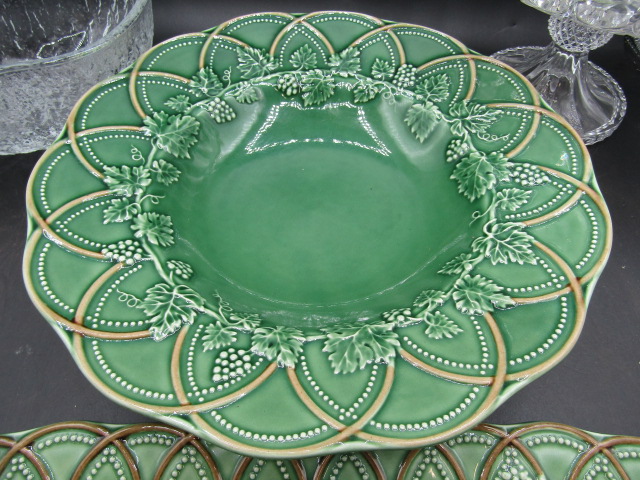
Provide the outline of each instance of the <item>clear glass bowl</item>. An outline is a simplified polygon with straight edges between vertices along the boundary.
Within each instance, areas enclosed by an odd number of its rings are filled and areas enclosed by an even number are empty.
[[[547,102],[575,128],[587,145],[597,142],[611,135],[621,122],[626,112],[626,98],[618,83],[604,70],[588,60],[588,52],[606,44],[614,34],[640,35],[640,0],[521,0],[526,4],[550,14],[549,32],[553,42],[546,47],[516,47],[496,52],[493,56],[517,69],[529,79]]]
[[[0,3],[0,109],[3,113],[0,117],[0,155],[16,154],[44,149],[58,136],[71,109],[78,98],[93,85],[126,67],[152,45],[153,20],[150,0],[88,0],[81,2],[74,0],[32,0],[28,2],[11,0]]]

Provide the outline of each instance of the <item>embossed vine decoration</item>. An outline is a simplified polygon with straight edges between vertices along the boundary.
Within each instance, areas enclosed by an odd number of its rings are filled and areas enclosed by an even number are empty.
[[[251,336],[250,352],[286,367],[295,367],[305,342],[321,341],[335,373],[350,373],[376,362],[392,363],[400,346],[397,329],[424,322],[426,337],[435,340],[451,339],[463,330],[441,310],[449,300],[462,315],[479,315],[515,304],[501,286],[473,271],[480,262],[487,260],[494,264],[537,263],[532,248],[533,237],[526,232],[524,224],[502,220],[504,212],[516,212],[531,199],[531,187],[550,181],[542,171],[527,164],[514,164],[501,152],[486,153],[474,147],[474,139],[492,141],[498,139],[487,131],[502,115],[501,111],[467,100],[452,103],[446,110],[445,103],[451,96],[451,83],[448,74],[424,74],[415,66],[406,64],[396,67],[382,59],[375,59],[369,76],[363,73],[358,48],[350,47],[324,60],[306,44],[286,58],[278,58],[255,48],[237,48],[237,73],[229,67],[220,78],[211,68],[201,68],[187,86],[196,101],[187,95],[178,95],[165,102],[167,109],[144,119],[143,132],[151,138],[152,149],[146,158],[135,146],[131,150],[134,166],[108,166],[104,168],[105,182],[115,196],[103,212],[105,223],[128,222],[134,237],[108,246],[102,251],[109,259],[129,265],[144,260],[152,261],[163,281],[148,289],[142,298],[120,291],[120,299],[132,307],[142,309],[146,315],[152,337],[159,341],[203,315],[208,321],[202,340],[203,351],[222,351],[237,342],[239,331]],[[205,299],[185,283],[195,273],[192,266],[178,259],[160,260],[158,249],[174,245],[172,218],[153,210],[163,197],[148,192],[154,183],[168,186],[180,180],[180,163],[190,158],[189,150],[198,140],[200,122],[191,114],[196,108],[205,109],[218,124],[235,120],[236,114],[228,99],[243,103],[253,103],[261,97],[259,87],[273,87],[285,97],[299,97],[305,106],[324,104],[340,89],[350,90],[354,103],[366,103],[377,97],[394,102],[397,96],[412,99],[412,104],[405,113],[404,122],[419,142],[424,142],[439,125],[446,124],[454,137],[447,146],[446,158],[454,167],[450,178],[458,183],[458,191],[471,201],[488,200],[488,209],[473,215],[472,222],[483,220],[482,235],[473,241],[468,250],[445,263],[439,271],[447,279],[445,288],[426,289],[417,296],[412,305],[385,312],[378,319],[324,328],[321,334],[308,338],[297,328],[264,325],[258,315],[237,313],[223,298]],[[159,150],[170,154],[170,160],[156,158]],[[275,72],[280,67],[289,65],[291,69]],[[222,375],[214,373],[213,380],[218,382]],[[238,74],[241,80],[231,81]]]

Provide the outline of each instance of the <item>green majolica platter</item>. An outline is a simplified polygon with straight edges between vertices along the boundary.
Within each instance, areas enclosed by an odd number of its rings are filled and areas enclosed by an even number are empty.
[[[34,168],[27,194],[30,228],[25,257],[25,280],[34,302],[60,334],[83,372],[101,391],[122,404],[188,430],[214,443],[249,455],[287,457],[373,448],[404,448],[437,443],[473,426],[513,393],[560,361],[577,341],[585,316],[586,303],[612,244],[610,220],[594,178],[587,150],[566,122],[546,107],[530,84],[511,68],[476,54],[450,36],[419,26],[386,22],[364,14],[321,12],[305,15],[266,13],[237,18],[209,31],[180,36],[152,48],[127,71],[93,88],[76,105],[60,138]]]
[[[394,450],[375,452],[354,452],[300,459],[264,459],[241,456],[219,448],[180,429],[160,424],[142,424],[119,426],[80,422],[63,422],[22,433],[0,436],[0,479],[97,480],[179,479],[184,480],[410,480],[519,480],[640,479],[640,438],[593,434],[566,425],[542,422],[510,426],[483,425],[440,444],[409,450]]]

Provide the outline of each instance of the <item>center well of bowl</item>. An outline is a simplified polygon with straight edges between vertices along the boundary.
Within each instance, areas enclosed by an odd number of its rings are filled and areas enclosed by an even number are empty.
[[[400,147],[400,140],[382,131],[368,144],[362,135],[363,123],[354,120],[363,112],[339,108],[305,113],[315,124],[301,124],[299,113],[283,115],[276,131],[266,132],[258,114],[253,127],[258,133],[246,136],[243,142],[225,151],[225,138],[217,125],[204,125],[199,145],[177,185],[173,186],[162,203],[173,220],[177,244],[166,251],[167,257],[189,262],[195,270],[190,285],[206,298],[218,293],[239,310],[259,313],[269,321],[300,326],[320,326],[347,318],[367,318],[410,301],[421,289],[437,287],[446,278],[435,278],[444,258],[468,245],[471,214],[474,209],[456,190],[456,183],[449,179],[451,168],[442,157],[446,143],[416,148],[415,138],[409,151]],[[380,111],[372,111],[371,118],[381,115]],[[285,131],[288,138],[280,138]]]

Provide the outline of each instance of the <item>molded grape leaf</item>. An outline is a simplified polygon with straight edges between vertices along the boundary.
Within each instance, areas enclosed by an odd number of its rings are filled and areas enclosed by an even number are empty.
[[[498,181],[508,180],[510,175],[508,158],[500,153],[495,153],[486,154],[482,152],[473,152],[462,158],[452,173],[451,178],[457,180],[459,184],[458,190],[472,201],[483,196],[488,190],[494,188]]]
[[[105,176],[104,181],[114,193],[128,197],[130,196],[142,194],[147,186],[151,183],[150,173],[148,169],[141,167],[129,167],[127,164],[120,167],[114,166],[108,166],[104,167],[104,172]]]
[[[252,330],[256,328],[260,325],[261,321],[257,314],[250,314],[231,312],[228,317],[229,324],[236,328],[243,330]]]
[[[396,353],[396,348],[400,346],[397,333],[393,331],[394,323],[377,322],[333,328],[325,330],[327,338],[323,350],[330,353],[329,359],[335,373],[351,373],[359,369],[365,368],[367,364],[377,362],[392,363]]]
[[[344,77],[356,75],[360,69],[360,51],[355,47],[348,47],[348,48],[339,53],[333,54],[329,59],[328,65],[332,67],[340,75]]]
[[[470,253],[462,253],[445,263],[445,264],[437,273],[448,275],[456,275],[460,274],[464,272],[468,272],[472,270],[474,265],[474,261],[478,256]]]
[[[248,82],[241,82],[234,91],[233,95],[239,103],[244,103],[249,104],[254,102],[258,100],[258,90],[252,85]]]
[[[299,330],[291,327],[281,326],[275,327],[263,327],[255,329],[253,333],[251,350],[254,354],[266,357],[270,361],[277,361],[280,366],[290,367],[294,367],[301,352],[304,339],[303,333]]]
[[[156,180],[161,183],[165,185],[169,185],[174,182],[178,180],[180,172],[174,165],[162,159],[153,161],[151,169],[155,174]]]
[[[233,328],[224,325],[219,321],[208,325],[205,329],[205,333],[203,336],[203,347],[204,351],[211,350],[233,344],[237,338],[237,333]]]
[[[178,285],[172,286],[165,283],[160,283],[148,289],[145,297],[137,308],[142,308],[148,317],[148,321],[152,324],[150,331],[154,340],[161,340],[176,331],[184,324],[192,324],[198,312],[203,306],[203,300],[195,291],[184,285]]]
[[[216,73],[210,67],[200,68],[198,73],[193,77],[189,84],[190,91],[197,97],[210,96],[215,96],[221,93],[224,87]]]
[[[180,113],[186,112],[191,106],[190,100],[188,96],[184,95],[178,95],[171,98],[165,102],[165,106],[166,106]]]
[[[320,70],[314,70],[304,74],[301,81],[301,88],[305,106],[315,104],[319,104],[325,101],[334,94],[335,83],[331,75],[326,75]]]
[[[454,135],[463,136],[466,131],[473,133],[483,132],[497,121],[502,114],[502,112],[468,100],[464,100],[453,104],[449,110],[449,115],[455,119],[451,124],[451,130]]]
[[[316,54],[313,50],[308,44],[304,44],[304,45],[292,53],[290,60],[293,67],[298,70],[307,70],[315,68],[317,65],[317,61]]]
[[[416,88],[416,93],[425,96],[426,100],[433,102],[442,102],[448,98],[449,94],[450,81],[448,75],[444,74],[440,74],[438,75],[430,76],[424,79]]]
[[[460,327],[447,316],[439,312],[436,312],[432,314],[427,314],[424,321],[428,326],[425,332],[429,338],[438,340],[444,338],[452,338],[463,331]]]
[[[437,107],[432,103],[427,101],[425,102],[412,105],[407,112],[405,119],[405,123],[409,126],[411,131],[422,144],[424,141],[433,130],[441,118],[441,114]]]
[[[247,79],[263,76],[273,71],[277,68],[277,62],[271,54],[259,49],[251,47],[242,48],[238,47],[237,49],[238,61],[238,67],[241,72],[241,77]]]
[[[453,296],[457,309],[464,314],[473,315],[479,315],[484,313],[493,311],[494,307],[501,308],[505,308],[515,303],[509,296],[502,294],[503,288],[497,285],[490,280],[480,275],[473,276],[469,275],[465,276],[457,280],[454,286]]]
[[[124,198],[111,199],[110,205],[104,210],[104,223],[123,222],[131,219],[140,212],[140,207],[138,203],[130,203],[128,199]]]
[[[378,92],[378,90],[376,86],[370,83],[365,82],[361,82],[363,81],[357,83],[353,90],[354,100],[355,103],[363,103],[367,102],[371,100],[375,97]]]
[[[378,58],[376,58],[373,64],[371,71],[373,78],[379,79],[384,81],[389,80],[394,77],[395,69],[388,61]]]
[[[524,231],[524,224],[510,222],[498,223],[493,222],[484,227],[486,235],[475,239],[472,245],[473,250],[481,253],[490,259],[493,264],[514,262],[521,264],[525,263],[536,264],[536,258],[531,248],[534,238]]]
[[[427,310],[431,310],[443,304],[447,297],[446,293],[442,291],[438,290],[423,290],[416,298],[413,303],[414,306],[420,308],[426,308]]]
[[[167,215],[163,215],[153,212],[145,212],[134,218],[134,222],[131,228],[136,232],[134,236],[138,238],[145,237],[150,243],[166,247],[172,245],[174,242],[172,224],[171,218]]]
[[[529,201],[532,192],[528,190],[524,190],[517,188],[507,188],[496,193],[496,207],[504,210],[513,211],[517,210]]]
[[[147,117],[142,121],[145,125],[142,130],[147,135],[153,137],[153,142],[155,146],[177,157],[185,157],[190,158],[188,149],[196,142],[200,124],[194,117],[186,115],[177,115],[169,116],[163,112],[156,112],[153,117]]]

